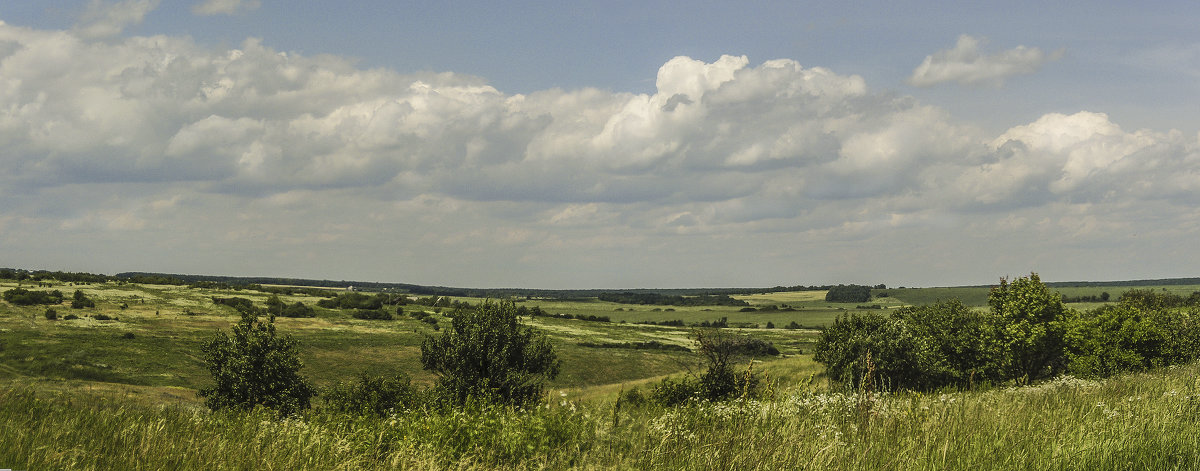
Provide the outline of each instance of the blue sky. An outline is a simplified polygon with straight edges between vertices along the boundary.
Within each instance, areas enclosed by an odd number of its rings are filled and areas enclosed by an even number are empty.
[[[693,2],[453,2],[287,2],[228,0],[185,2],[5,2],[0,14],[0,165],[0,266],[105,272],[151,271],[392,281],[463,286],[593,287],[755,286],[860,282],[917,285],[975,284],[1036,271],[1049,281],[1194,276],[1200,252],[1191,248],[1200,226],[1200,112],[1200,5],[1189,2],[1143,4],[1080,2],[941,5],[927,2]]]

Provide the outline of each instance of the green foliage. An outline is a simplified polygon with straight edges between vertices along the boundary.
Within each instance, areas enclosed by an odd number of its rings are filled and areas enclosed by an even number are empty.
[[[71,306],[72,309],[95,308],[95,302],[89,298],[80,290],[76,290],[73,295]]]
[[[871,287],[851,284],[852,285],[841,285],[830,287],[825,298],[826,302],[853,303],[865,302],[871,300]]]
[[[386,295],[380,294],[373,296],[369,296],[362,293],[351,292],[347,293],[341,293],[334,298],[321,300],[316,304],[320,307],[331,309],[352,309],[375,310],[380,309],[388,299]]]
[[[205,366],[211,372],[215,385],[199,390],[200,396],[205,398],[205,404],[213,410],[234,409],[248,409],[258,406],[274,409],[282,416],[290,415],[308,408],[315,390],[299,372],[302,367],[294,339],[287,335],[277,336],[273,315],[265,323],[260,321],[254,309],[242,311],[241,321],[232,328],[232,337],[221,330],[201,346]]]
[[[869,376],[872,383],[903,389],[924,389],[939,386],[942,368],[936,358],[931,358],[932,350],[921,341],[902,318],[873,313],[862,314],[854,313],[838,317],[832,325],[822,332],[814,349],[814,360],[825,365],[830,379],[836,383],[850,386],[862,383]],[[934,375],[928,375],[922,368],[933,371]]]
[[[948,386],[964,388],[980,383],[998,381],[1004,378],[1007,357],[1001,337],[999,319],[992,314],[973,311],[955,300],[924,306],[903,308],[889,315],[874,313],[844,315],[823,332],[816,346],[814,359],[826,365],[829,375],[834,381],[848,385],[862,384],[865,375],[872,374],[871,383],[893,388],[930,390]],[[866,360],[868,352],[872,355],[870,365]]]
[[[56,320],[58,316],[57,317],[57,312],[55,309],[51,308],[47,308],[44,313],[44,317],[48,320]]]
[[[1041,282],[1037,274],[1033,273],[1028,277],[1021,277],[1010,283],[1003,279],[998,287],[994,288],[989,295],[989,305],[993,314],[999,317],[1003,324],[1001,335],[1009,358],[1008,375],[1020,381],[1048,378],[1065,370],[1065,359],[1063,355],[1065,333],[1075,314],[1063,305],[1061,295],[1051,292],[1047,286]]]
[[[402,372],[391,376],[362,375],[357,383],[340,382],[323,394],[327,409],[352,414],[370,414],[385,417],[395,412],[416,407],[421,403],[421,394],[411,383],[410,377]]]
[[[63,295],[60,290],[44,291],[34,291],[21,288],[14,288],[3,292],[3,298],[4,300],[15,305],[36,305],[40,304],[47,305],[53,305],[60,304],[63,300]]]
[[[760,379],[749,370],[739,374],[734,371],[734,363],[752,356],[778,354],[774,347],[758,339],[743,335],[732,334],[718,329],[700,329],[695,332],[696,348],[706,363],[706,370],[698,377],[697,392],[701,398],[713,401],[725,400],[735,396],[754,396],[759,393]]]
[[[735,299],[725,294],[705,294],[694,296],[668,295],[657,293],[645,293],[623,292],[618,293],[608,292],[597,293],[597,300],[623,304],[655,305],[692,306],[748,306],[746,301]]]
[[[650,400],[658,404],[665,406],[675,406],[683,404],[692,399],[699,399],[701,396],[701,387],[699,381],[693,378],[686,377],[674,380],[670,378],[666,378],[652,387],[650,394]]]
[[[1192,361],[1200,354],[1200,320],[1195,312],[1166,309],[1159,303],[1126,302],[1120,304],[1105,306],[1084,314],[1069,329],[1066,338],[1070,374],[1086,377],[1105,377],[1124,371],[1135,371]]]
[[[382,309],[375,309],[371,310],[365,309],[358,309],[353,312],[352,317],[357,319],[372,320],[392,320],[393,318],[390,313]]]
[[[498,303],[486,302],[473,308],[457,310],[453,315],[451,327],[439,336],[427,336],[421,348],[421,360],[425,369],[437,373],[440,377],[437,387],[442,397],[456,404],[462,404],[473,398],[479,400],[489,400],[516,405],[529,405],[541,397],[544,380],[555,378],[559,371],[559,360],[546,336],[518,323],[516,305],[511,300]]]
[[[300,301],[288,306],[282,310],[281,317],[297,318],[308,318],[315,317],[315,310],[311,307],[304,304]]]
[[[254,309],[253,303],[250,299],[239,297],[231,297],[225,298],[213,296],[212,299],[213,303],[219,305],[223,305],[231,307],[240,312],[242,312]]]

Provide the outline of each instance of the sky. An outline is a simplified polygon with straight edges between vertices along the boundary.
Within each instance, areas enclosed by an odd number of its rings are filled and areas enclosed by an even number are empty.
[[[126,271],[378,281],[471,287],[578,288],[754,287],[849,283],[925,286],[984,284],[1037,271],[1047,281],[1200,277],[1200,28],[1200,2],[997,2],[987,5],[904,2],[460,2],[209,0],[13,1],[0,7],[0,266],[113,274]]]

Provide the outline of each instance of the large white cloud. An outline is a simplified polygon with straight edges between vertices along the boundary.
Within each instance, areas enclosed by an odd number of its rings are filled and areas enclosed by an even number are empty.
[[[1056,60],[1062,56],[1062,50],[1047,54],[1037,47],[1028,47],[1022,46],[992,54],[985,54],[980,48],[987,40],[967,35],[960,35],[954,48],[941,51],[926,57],[923,61],[913,72],[908,81],[913,86],[926,87],[949,82],[954,82],[963,85],[1002,85],[1006,79],[1014,76],[1032,74],[1048,62]]]
[[[723,56],[711,62],[678,56],[660,67],[654,94],[636,94],[587,89],[505,94],[480,78],[452,73],[403,74],[385,69],[363,69],[340,57],[285,54],[252,39],[229,51],[210,49],[183,38],[163,36],[92,40],[79,31],[47,31],[0,24],[0,201],[0,241],[19,251],[40,232],[98,240],[116,253],[148,250],[160,258],[184,246],[224,252],[227,257],[205,257],[178,270],[204,271],[207,263],[246,263],[255,249],[270,252],[275,267],[300,260],[322,267],[339,257],[373,259],[377,247],[404,241],[396,256],[440,260],[469,252],[502,263],[543,267],[573,261],[619,271],[619,251],[634,251],[640,263],[666,263],[674,257],[696,257],[708,243],[728,248],[721,261],[755,256],[737,240],[750,239],[776,258],[827,242],[887,245],[888,236],[919,242],[956,227],[970,234],[1061,234],[1102,239],[1137,224],[1140,208],[1188,208],[1200,202],[1200,142],[1179,131],[1124,130],[1103,113],[1050,114],[991,136],[937,108],[868,88],[863,78],[784,59],[752,64],[747,57]],[[995,80],[1009,73],[946,74],[954,80]],[[1192,210],[1171,223],[1190,228],[1200,217]],[[468,262],[453,262],[446,270],[472,270]],[[171,266],[129,268],[171,270]]]

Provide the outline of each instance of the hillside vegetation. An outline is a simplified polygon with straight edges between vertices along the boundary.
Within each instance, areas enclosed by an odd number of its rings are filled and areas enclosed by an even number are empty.
[[[332,469],[460,468],[883,469],[1200,469],[1200,367],[1194,361],[1192,314],[1200,300],[1187,285],[1155,287],[1088,286],[1043,292],[1036,305],[1053,306],[1060,343],[1033,342],[1062,356],[1038,356],[1037,349],[1014,350],[1018,336],[988,330],[1014,324],[1024,311],[988,304],[990,289],[978,300],[974,288],[870,289],[866,302],[831,302],[827,291],[721,294],[708,302],[635,293],[614,300],[518,298],[505,303],[469,297],[198,284],[149,284],[78,277],[73,281],[0,279],[0,290],[42,303],[0,302],[0,467],[19,469]],[[280,363],[298,372],[315,395],[282,410],[266,401],[210,412],[195,392],[213,387],[212,358],[213,347],[236,353],[240,332],[279,333],[279,343],[246,343],[278,349]],[[512,350],[513,367],[538,354],[542,373],[512,376],[474,375],[452,359],[475,358],[462,365],[488,364],[488,356],[470,357],[472,345],[512,342],[474,329],[487,323],[473,314],[516,314],[520,327],[489,327],[493,333],[525,329],[536,350]],[[927,352],[902,346],[928,335],[957,342]],[[506,383],[521,399],[508,403],[488,398]],[[867,336],[856,326],[891,329],[912,334]],[[1108,291],[1113,302],[1062,303],[1063,297],[1096,300]],[[974,344],[997,347],[987,355],[963,356]],[[1035,278],[1015,280],[1012,286],[1039,288]],[[250,373],[230,372],[235,390]],[[830,362],[834,345],[844,361]],[[1038,320],[1020,332],[1038,332]]]

